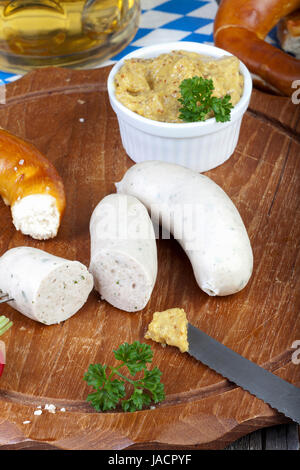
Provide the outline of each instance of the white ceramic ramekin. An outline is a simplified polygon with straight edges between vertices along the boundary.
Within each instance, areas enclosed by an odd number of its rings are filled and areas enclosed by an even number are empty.
[[[146,47],[130,53],[114,65],[108,77],[108,92],[111,105],[117,116],[123,145],[128,156],[135,162],[139,162],[147,160],[159,160],[179,164],[200,172],[204,172],[216,167],[226,161],[233,153],[238,140],[242,118],[248,106],[252,90],[252,81],[250,73],[244,64],[240,62],[240,70],[244,77],[244,91],[240,100],[231,111],[231,120],[224,123],[216,122],[215,118],[211,118],[203,122],[189,123],[166,123],[152,120],[141,116],[125,107],[115,97],[114,77],[126,59],[135,58],[149,58],[176,50],[182,50],[191,51],[217,58],[226,55],[231,56],[229,52],[213,46],[198,43],[184,42],[173,42]]]

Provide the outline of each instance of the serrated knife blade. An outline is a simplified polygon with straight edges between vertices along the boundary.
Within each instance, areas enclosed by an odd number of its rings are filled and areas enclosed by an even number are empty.
[[[229,380],[252,394],[300,425],[300,388],[295,386],[249,360],[222,344],[194,326],[188,323],[188,332],[189,354]]]

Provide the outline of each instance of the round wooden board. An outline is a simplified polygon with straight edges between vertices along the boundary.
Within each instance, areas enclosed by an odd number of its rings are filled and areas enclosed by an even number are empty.
[[[148,341],[154,352],[154,363],[161,369],[167,400],[154,408],[132,413],[114,412],[96,413],[85,399],[91,390],[82,378],[90,363],[112,363],[114,359],[112,350],[125,341],[144,340],[144,335],[154,311],[178,306],[185,308],[190,322],[231,348],[296,385],[300,385],[300,366],[292,363],[293,342],[300,338],[299,308],[300,304],[299,250],[300,230],[299,191],[300,159],[300,109],[287,98],[276,97],[254,90],[250,106],[243,120],[239,142],[234,155],[224,164],[207,174],[229,194],[242,215],[252,243],[255,263],[253,275],[247,287],[239,293],[228,297],[209,297],[198,288],[186,255],[175,240],[158,240],[158,278],[150,302],[142,312],[131,314],[115,309],[92,292],[85,306],[72,318],[60,325],[46,326],[28,319],[7,305],[1,305],[1,312],[13,320],[14,326],[3,337],[7,347],[7,364],[0,382],[0,448],[110,449],[193,449],[220,449],[245,434],[262,427],[285,422],[286,418],[258,399],[223,378],[189,356],[172,347],[162,348],[159,344]],[[13,247],[24,245],[36,247],[57,255],[89,264],[89,219],[96,204],[106,195],[115,191],[114,185],[132,164],[122,147],[117,120],[109,104],[105,85],[109,68],[86,71],[73,71],[53,68],[34,71],[6,87],[6,104],[0,105],[0,125],[35,144],[54,164],[64,180],[67,198],[67,208],[58,236],[50,241],[38,242],[17,232],[12,225],[10,209],[0,200],[0,254]],[[44,412],[38,417],[33,411],[46,404],[55,404],[57,413]]]

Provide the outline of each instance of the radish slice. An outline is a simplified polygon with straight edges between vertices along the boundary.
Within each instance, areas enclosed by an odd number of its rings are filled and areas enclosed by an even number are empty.
[[[5,344],[4,342],[0,340],[0,378],[3,372],[4,368],[4,367],[6,360],[6,353]],[[3,315],[1,316],[0,317],[0,336],[6,332],[12,325],[13,323],[7,318]]]
[[[5,348],[5,344],[4,342],[0,340],[0,378],[2,374],[4,369],[6,355]]]

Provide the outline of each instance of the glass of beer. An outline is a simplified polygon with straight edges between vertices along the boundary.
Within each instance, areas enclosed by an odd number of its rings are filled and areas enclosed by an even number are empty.
[[[140,0],[0,0],[0,70],[16,73],[23,73],[36,67],[53,66],[80,68],[86,68],[95,66],[108,59],[122,50],[132,39],[137,31],[140,14]]]

